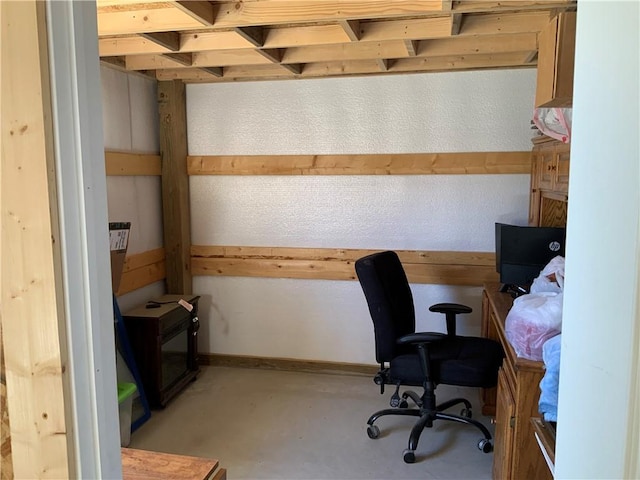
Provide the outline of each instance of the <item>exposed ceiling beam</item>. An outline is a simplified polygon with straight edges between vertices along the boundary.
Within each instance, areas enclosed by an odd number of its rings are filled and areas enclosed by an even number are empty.
[[[97,24],[99,36],[136,34],[141,33],[175,31],[203,28],[203,23],[169,3],[150,4],[133,4],[130,9],[117,9],[98,12]]]
[[[281,61],[284,63],[304,63],[328,61],[354,60],[363,59],[386,58],[396,58],[408,56],[404,41],[398,40],[387,42],[365,42],[351,43],[339,45],[328,45],[304,47],[293,47],[286,50]]]
[[[191,0],[187,1],[178,1],[170,2],[177,8],[199,22],[204,26],[211,26],[214,22],[214,9],[212,5],[209,1],[198,1]]]
[[[263,56],[273,63],[279,64],[281,62],[283,55],[283,50],[279,49],[259,49],[255,51]]]
[[[157,54],[169,52],[170,50],[156,43],[138,35],[123,37],[114,37],[100,38],[98,42],[99,44],[99,54],[101,57],[130,55],[137,54]]]
[[[233,30],[243,38],[256,47],[262,47],[264,44],[265,33],[263,27],[237,27]]]
[[[414,40],[404,40],[405,47],[407,51],[408,56],[416,56],[419,44],[419,42]]]
[[[255,47],[253,41],[248,41],[245,35],[241,35],[238,31],[214,31],[208,32],[187,33],[183,34],[181,40],[182,44],[181,51],[199,51],[216,50],[251,49]]]
[[[303,69],[303,65],[301,64],[281,64],[279,65],[292,73],[293,73],[297,75],[301,74]]]
[[[126,69],[135,71],[146,70],[159,70],[169,68],[181,68],[185,66],[183,61],[171,58],[167,55],[174,55],[172,54],[164,54],[160,55],[134,55],[125,57],[125,61]]]
[[[222,77],[223,75],[223,69],[220,67],[201,67],[200,70],[201,70],[212,75],[216,77]]]
[[[389,62],[388,60],[384,59],[376,59],[376,61],[380,70],[380,71],[385,72],[388,70]]]
[[[357,20],[340,20],[339,24],[345,32],[350,40],[353,42],[357,42],[360,38],[360,22]]]
[[[143,38],[148,40],[156,44],[173,52],[176,52],[180,50],[180,34],[176,32],[150,32],[148,33],[140,33],[139,35]]]
[[[451,36],[451,16],[441,17],[414,19],[361,22],[360,27],[361,34],[360,41],[380,41],[396,39],[417,39],[440,38]]]
[[[168,58],[184,66],[191,66],[193,62],[193,53],[167,53],[162,55],[163,57]]]
[[[454,36],[458,35],[460,31],[461,24],[463,19],[463,15],[461,14],[453,14],[452,16],[451,35]]]
[[[489,14],[483,15],[466,15],[460,29],[459,35],[509,34],[527,32],[538,32],[550,22],[549,12],[526,12],[522,13]]]
[[[255,50],[228,50],[226,51],[209,51],[194,53],[194,66],[222,66],[224,67],[240,65],[265,65],[273,62],[263,54]]]
[[[315,25],[305,26],[269,28],[266,32],[264,46],[266,48],[279,48],[304,45],[313,45],[334,44],[347,42],[350,40],[343,28],[339,25],[333,24],[331,25]]]
[[[452,5],[452,11],[458,13],[462,13],[498,11],[503,10],[508,11],[538,10],[542,7],[546,10],[557,8],[563,11],[576,5],[574,0],[549,0],[545,1],[535,0],[511,0],[507,1],[471,0],[464,1],[459,1]]]
[[[512,36],[496,35],[477,37],[454,37],[447,39],[435,39],[420,42],[419,48],[417,54],[418,57],[438,57],[455,55],[484,54],[500,53],[521,52],[537,50],[537,35],[533,33],[526,33]]]
[[[263,0],[252,2],[229,2],[219,4],[214,23],[217,28],[267,24],[271,25],[293,23],[350,20],[362,18],[370,19],[374,18],[407,17],[417,15],[425,15],[436,14],[442,11],[442,0],[370,0],[366,1],[358,0],[318,0],[311,2],[307,0]]]

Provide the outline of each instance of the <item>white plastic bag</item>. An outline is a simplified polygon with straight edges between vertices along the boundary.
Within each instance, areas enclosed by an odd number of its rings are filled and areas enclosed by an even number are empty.
[[[530,288],[530,293],[550,292],[559,293],[563,291],[564,281],[564,273],[565,259],[561,256],[556,256],[543,268],[538,277],[535,278]]]
[[[505,332],[508,340],[516,352],[517,356],[531,360],[542,361],[542,346],[550,338],[561,333],[563,293],[541,292],[523,295],[515,299],[512,307],[507,316],[505,323]]]

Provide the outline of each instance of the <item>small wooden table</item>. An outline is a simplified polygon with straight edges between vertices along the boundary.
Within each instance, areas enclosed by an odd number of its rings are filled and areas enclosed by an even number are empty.
[[[127,448],[122,448],[122,467],[124,480],[226,480],[226,469],[218,468],[219,464],[218,460],[191,456],[178,455]]]

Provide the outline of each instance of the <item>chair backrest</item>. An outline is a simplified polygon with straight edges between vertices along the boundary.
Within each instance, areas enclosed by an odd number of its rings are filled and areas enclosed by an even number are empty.
[[[412,295],[406,275],[401,263],[396,253],[391,251],[386,251],[369,255],[359,259],[355,263],[355,269],[366,299],[374,326],[376,351],[376,358],[379,363],[388,362],[404,349],[397,345],[396,341],[400,336],[415,332],[415,313]]]

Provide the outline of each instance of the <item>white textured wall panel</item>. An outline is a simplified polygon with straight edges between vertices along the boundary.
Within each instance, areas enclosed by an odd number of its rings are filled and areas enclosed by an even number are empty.
[[[107,178],[108,211],[110,222],[131,222],[131,227],[128,254],[134,254],[162,247],[163,243],[161,196],[161,181],[159,177],[151,176],[114,176]]]
[[[159,122],[157,98],[157,88],[155,80],[144,78],[139,76],[129,75],[129,97],[131,114],[132,144],[132,151],[157,153],[159,150]]]
[[[371,364],[375,364],[374,340],[372,324],[362,290],[357,282],[225,277],[194,277],[194,290],[203,295],[199,302],[201,329],[199,333],[199,350],[206,352],[240,355],[289,358]],[[460,317],[459,334],[479,335],[481,288],[455,288],[431,285],[412,285],[416,308],[416,319],[418,330],[445,331],[444,315],[428,312],[428,306],[435,302],[462,301],[474,308],[474,314]]]
[[[105,149],[151,153],[159,152],[158,127],[158,114],[155,82],[136,75],[126,73],[102,66],[101,71]],[[134,254],[158,248],[163,245],[161,193],[161,181],[159,177],[151,176],[112,176],[107,178],[108,213],[110,222],[132,222],[128,250],[128,254]]]
[[[189,154],[196,155],[303,154],[450,152],[467,151],[510,151],[531,149],[530,130],[536,74],[535,69],[519,70],[359,77],[296,81],[257,82],[187,85],[187,94]]]
[[[443,175],[414,176],[197,176],[191,178],[192,244],[348,248],[489,251],[494,249],[494,221],[527,223],[529,175]]]
[[[104,142],[106,149],[128,151],[132,148],[130,107],[128,89],[128,77],[125,73],[109,68],[102,66],[101,71],[103,117]]]
[[[535,70],[497,71],[187,86],[189,153],[195,155],[313,154],[505,151],[530,150],[530,124],[535,84]],[[529,175],[428,175],[420,176],[196,176],[191,178],[192,240],[193,244],[301,247],[490,251],[494,250],[494,222],[527,223]],[[194,292],[203,295],[201,310],[203,327],[200,345],[204,352],[369,363],[374,363],[372,325],[358,282],[216,277],[195,277]],[[465,320],[460,332],[479,334],[481,289],[413,284],[420,328],[441,329],[442,319],[427,320],[426,309],[432,303],[454,301],[470,304],[476,311]]]

